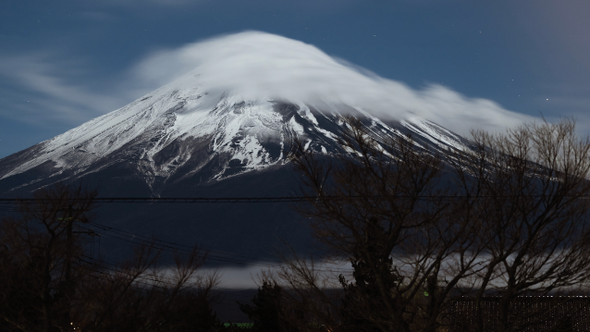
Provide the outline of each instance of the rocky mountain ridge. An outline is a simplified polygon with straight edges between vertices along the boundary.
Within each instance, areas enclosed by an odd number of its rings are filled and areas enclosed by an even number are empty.
[[[374,136],[384,140],[388,137],[410,133],[417,144],[431,145],[437,149],[464,148],[465,140],[438,125],[417,117],[410,117],[402,121],[386,123],[359,107],[326,103],[320,106],[281,100],[249,100],[227,91],[212,93],[195,83],[187,87],[186,78],[144,96],[122,108],[87,122],[52,139],[0,160],[0,182],[25,174],[37,174],[24,183],[4,190],[12,191],[25,187],[33,188],[35,183],[45,183],[50,179],[57,181],[71,181],[119,164],[125,164],[156,193],[167,183],[198,175],[200,183],[222,180],[252,171],[260,171],[269,167],[285,165],[292,141],[298,139],[306,142],[306,147],[325,154],[339,152],[336,139],[345,124],[342,116],[351,115],[360,118]]]

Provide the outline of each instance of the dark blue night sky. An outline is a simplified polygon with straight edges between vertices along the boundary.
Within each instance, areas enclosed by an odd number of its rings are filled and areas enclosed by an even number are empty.
[[[92,0],[28,1],[6,0],[0,3],[0,158],[52,137],[95,117],[113,111],[166,82],[134,82],[138,64],[161,51],[174,52],[189,43],[222,35],[252,30],[275,34],[316,46],[325,53],[366,69],[381,77],[401,82],[418,91],[431,84],[441,85],[466,97],[488,99],[511,111],[552,120],[563,116],[576,118],[582,134],[590,133],[590,19],[590,1],[521,0],[469,1],[453,0],[294,0]]]

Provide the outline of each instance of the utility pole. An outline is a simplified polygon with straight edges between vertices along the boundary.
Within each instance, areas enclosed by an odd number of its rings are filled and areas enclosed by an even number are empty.
[[[63,316],[63,326],[70,326],[71,322],[70,308],[71,298],[73,297],[75,290],[73,286],[72,277],[73,244],[73,221],[74,223],[73,213],[74,205],[69,204],[66,215],[63,220],[66,224],[66,252],[64,265],[65,273],[64,279],[63,300],[64,309]]]

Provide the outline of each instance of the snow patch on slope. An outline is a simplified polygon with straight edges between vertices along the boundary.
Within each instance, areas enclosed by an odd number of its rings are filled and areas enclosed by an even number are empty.
[[[449,150],[451,147],[461,151],[466,151],[467,147],[462,142],[460,137],[442,127],[439,126],[431,122],[418,117],[412,117],[402,121],[401,124],[422,137],[427,139],[439,147],[445,150]]]
[[[16,167],[2,176],[4,178],[27,171],[48,162],[54,164],[54,171],[48,177],[60,175],[67,169],[78,175],[94,172],[124,161],[135,166],[150,187],[159,179],[168,179],[180,168],[189,175],[199,171],[217,156],[223,156],[216,162],[214,180],[218,180],[255,170],[259,170],[275,165],[287,163],[286,156],[292,139],[301,138],[305,143],[305,148],[311,148],[325,154],[334,152],[337,144],[337,139],[344,122],[340,110],[347,114],[353,111],[370,121],[368,128],[372,134],[383,139],[402,135],[399,129],[388,125],[359,107],[327,103],[311,106],[295,101],[254,100],[233,92],[208,90],[198,76],[190,74],[147,95],[115,111],[97,118],[39,145],[39,154],[34,158],[25,160]],[[407,128],[444,149],[465,149],[460,137],[428,121],[415,117],[400,123]],[[190,162],[194,169],[182,168]],[[200,142],[198,146],[193,146],[194,142]]]

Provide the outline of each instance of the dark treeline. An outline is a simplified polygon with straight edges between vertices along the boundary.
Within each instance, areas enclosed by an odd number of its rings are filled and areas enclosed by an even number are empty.
[[[210,307],[217,300],[212,290],[216,283],[215,275],[204,275],[197,270],[205,263],[206,253],[196,247],[191,251],[173,254],[169,257],[152,242],[135,248],[133,256],[115,265],[89,257],[85,251],[89,230],[78,226],[92,221],[96,191],[59,184],[52,188],[41,190],[35,194],[35,200],[22,201],[18,207],[19,217],[3,219],[0,230],[0,331],[212,331],[222,326]]]
[[[303,176],[302,194],[307,195],[309,204],[298,209],[307,218],[316,238],[331,249],[332,259],[351,262],[353,275],[327,275],[304,258],[290,258],[290,265],[268,279],[290,288],[283,301],[292,309],[284,311],[291,322],[313,323],[334,331],[536,331],[585,330],[588,323],[588,306],[567,312],[560,309],[572,298],[556,297],[543,305],[523,300],[523,296],[551,296],[586,295],[590,272],[589,176],[590,166],[590,140],[576,137],[574,121],[566,120],[553,124],[546,123],[525,125],[504,134],[491,134],[476,130],[467,146],[443,144],[429,149],[401,134],[390,140],[354,119],[349,119],[338,143],[347,153],[325,157],[300,144],[292,156],[295,166]],[[335,286],[343,291],[329,293]]]
[[[590,140],[577,138],[573,121],[526,125],[501,135],[474,131],[470,145],[427,149],[403,134],[386,141],[355,119],[348,119],[338,141],[344,153],[327,157],[298,144],[290,157],[302,177],[301,191],[309,203],[296,206],[319,240],[330,252],[321,262],[291,254],[279,272],[263,272],[259,291],[249,304],[238,304],[253,324],[247,328],[253,331],[399,331],[403,332],[468,331],[586,331],[590,320],[588,300],[570,297],[586,294],[590,272],[590,199]],[[20,202],[18,217],[3,219],[0,230],[0,329],[8,331],[211,331],[238,330],[242,327],[222,325],[212,308],[220,298],[214,294],[217,277],[200,272],[208,254],[198,247],[166,256],[153,241],[137,247],[134,256],[114,265],[86,256],[84,241],[88,229],[77,227],[93,219],[95,191],[59,185],[35,193],[35,199]],[[352,274],[329,273],[325,263],[351,263]]]

